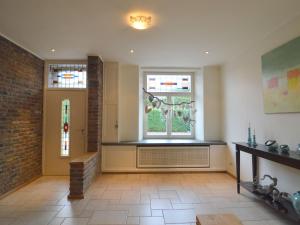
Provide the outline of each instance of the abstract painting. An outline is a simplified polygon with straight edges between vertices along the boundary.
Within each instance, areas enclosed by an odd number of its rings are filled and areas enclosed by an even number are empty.
[[[263,85],[264,103],[264,107],[265,113],[287,113],[300,112],[300,37],[299,37],[267,53],[262,56],[262,71]]]

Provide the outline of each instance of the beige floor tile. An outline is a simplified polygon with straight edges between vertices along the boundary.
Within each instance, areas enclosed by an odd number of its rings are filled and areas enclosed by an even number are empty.
[[[86,217],[83,215],[85,211],[84,212],[84,208],[80,207],[77,207],[76,205],[74,206],[66,206],[59,212],[58,213],[56,216],[57,217]]]
[[[152,210],[152,217],[163,217],[163,213],[162,210]]]
[[[63,221],[62,225],[87,225],[88,221],[88,219],[86,218],[67,218]]]
[[[212,214],[225,213],[220,209],[215,207],[211,204],[207,203],[202,203],[204,204],[195,204],[195,209],[194,207],[195,212],[198,216],[199,213],[200,215],[207,214]]]
[[[127,209],[129,209],[129,211],[128,215],[131,216],[151,216],[151,210],[150,205],[134,205],[136,206],[131,206]]]
[[[127,212],[121,211],[95,211],[93,215],[91,217],[88,223],[89,224],[94,225],[99,224],[99,225],[103,224],[108,225],[113,225],[126,224],[127,218]]]
[[[170,191],[159,191],[159,197],[162,199],[178,199],[179,197],[177,193],[177,191],[172,190]]]
[[[151,209],[172,209],[172,206],[170,200],[166,199],[151,199]]]
[[[140,217],[140,225],[165,225],[164,220],[164,218],[162,217]]]
[[[16,220],[14,218],[0,218],[0,225],[10,225]]]
[[[85,199],[71,201],[67,198],[69,182],[69,177],[56,177],[46,176],[39,179],[0,200],[0,225],[47,225],[78,224],[115,224],[131,224],[172,225],[195,225],[193,213],[200,214],[232,213],[238,216],[245,225],[295,225],[295,223],[283,219],[278,214],[259,202],[251,193],[242,190],[242,194],[237,194],[235,180],[226,174],[220,173],[185,173],[183,174],[104,174],[98,177],[86,193]]]
[[[14,225],[46,225],[51,222],[51,221],[54,217],[56,213],[57,212],[27,212],[19,217],[13,224]]]
[[[164,218],[166,223],[191,223],[196,221],[196,215],[194,210],[188,209],[186,210],[163,210],[163,212]]]
[[[119,202],[121,204],[139,204],[141,199],[141,195],[140,192],[136,191],[124,191],[122,194],[122,195]]]
[[[100,198],[103,199],[116,199],[120,200],[123,192],[118,190],[113,190],[111,191],[112,190],[103,192]]]
[[[140,202],[142,204],[150,204],[150,195],[146,194],[142,194],[144,195],[141,195],[141,199]]]
[[[90,210],[103,210],[107,209],[108,201],[106,200],[99,200],[91,199],[93,200],[89,200],[89,202],[87,204],[85,209]]]
[[[127,223],[126,224],[134,225],[138,225],[139,223],[139,217],[129,217],[131,216],[127,217]]]
[[[172,203],[173,209],[193,209],[197,208],[197,206],[198,204],[181,203],[180,203]]]
[[[193,191],[189,190],[185,190],[183,191],[178,191],[179,199],[180,199],[182,203],[201,203],[201,200]]]
[[[63,222],[65,218],[53,218],[49,224],[50,225],[61,225]]]

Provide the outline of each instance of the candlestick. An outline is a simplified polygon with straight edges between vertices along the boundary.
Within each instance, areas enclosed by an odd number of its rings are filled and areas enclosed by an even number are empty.
[[[252,144],[251,134],[251,130],[250,123],[249,121],[248,134],[248,143],[247,141],[248,145],[250,145]]]
[[[254,129],[253,139],[252,146],[255,147],[257,146],[256,139],[255,131]]]

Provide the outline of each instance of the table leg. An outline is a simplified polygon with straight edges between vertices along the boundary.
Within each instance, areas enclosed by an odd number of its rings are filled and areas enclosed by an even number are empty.
[[[237,184],[237,192],[239,195],[240,191],[240,150],[236,148],[236,168]]]
[[[256,176],[257,178],[257,156],[253,155],[252,156],[252,171],[253,181],[254,183]]]

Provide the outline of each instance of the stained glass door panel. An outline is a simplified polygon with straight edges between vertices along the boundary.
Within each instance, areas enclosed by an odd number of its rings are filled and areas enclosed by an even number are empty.
[[[61,152],[61,156],[69,156],[70,154],[70,112],[71,110],[70,105],[70,101],[69,99],[65,99],[62,101],[61,112]]]

